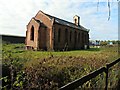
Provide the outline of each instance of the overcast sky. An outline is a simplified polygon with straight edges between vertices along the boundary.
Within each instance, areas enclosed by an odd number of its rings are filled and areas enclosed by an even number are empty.
[[[3,34],[17,35],[21,36],[25,36],[26,34],[26,26],[29,22],[31,18],[35,16],[39,10],[41,10],[46,13],[57,17],[68,21],[73,22],[73,16],[76,15],[80,16],[80,24],[88,29],[90,29],[90,39],[93,40],[117,40],[118,38],[118,4],[116,1],[118,0],[110,0],[111,2],[111,17],[109,21],[107,20],[108,18],[108,9],[106,0],[98,0],[100,1],[99,6],[97,11],[97,0],[93,2],[93,0],[0,0],[0,33]]]

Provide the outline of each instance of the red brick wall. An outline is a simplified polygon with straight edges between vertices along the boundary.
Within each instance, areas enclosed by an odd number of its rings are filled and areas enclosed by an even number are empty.
[[[55,36],[54,37],[54,49],[57,50],[62,50],[66,48],[69,50],[76,49],[83,49],[85,45],[86,45],[90,44],[88,43],[89,39],[88,40],[89,35],[88,37],[88,32],[82,30],[78,30],[67,26],[61,25],[56,23],[55,25],[54,23],[54,32]],[[66,28],[68,33],[67,32],[68,43],[66,47],[65,37],[66,39],[66,37],[65,32]],[[58,40],[59,36],[58,38],[58,30],[61,29],[61,30],[60,34],[61,32],[60,36],[61,34],[60,39],[60,43]],[[70,32],[72,32],[71,41],[70,43]],[[78,36],[80,32],[80,36],[79,37],[81,38],[78,39]],[[75,41],[75,36],[76,38],[76,44]],[[75,34],[76,31],[76,36]]]
[[[38,38],[39,36],[38,41],[39,44],[38,47],[41,51],[41,49],[47,50],[47,40],[48,42],[47,37],[47,28],[41,26],[39,29]]]
[[[80,49],[84,48],[85,45],[89,45],[89,35],[87,31],[79,30],[63,25],[55,23],[54,24],[54,19],[50,20],[50,18],[43,13],[41,12],[40,12],[35,16],[35,20],[36,19],[41,21],[41,24],[37,22],[33,19],[31,20],[27,26],[26,39],[26,46],[30,46],[34,48],[35,49],[39,50],[40,49],[51,50],[55,49],[53,50],[65,50]],[[34,26],[34,41],[30,40],[31,32],[31,27]],[[61,35],[60,38],[60,42],[58,42],[58,32],[59,28],[61,29],[60,31]],[[72,32],[71,35],[71,43],[70,40],[70,32]],[[67,28],[67,32],[65,36],[65,31]],[[78,40],[78,36],[80,34],[79,38]],[[66,41],[66,37],[67,39],[67,44]],[[76,35],[75,34],[76,31]],[[75,39],[76,36],[76,40]],[[76,43],[74,42],[76,41]]]
[[[26,39],[26,46],[29,46],[34,48],[37,49],[38,45],[38,35],[39,25],[33,18],[28,25],[27,27],[27,31],[26,34],[27,32],[26,36],[27,34]],[[33,25],[34,29],[34,40],[30,40],[31,34],[31,29]]]
[[[55,20],[52,20],[47,16],[41,12],[38,12],[36,16],[35,15],[35,19],[41,20],[44,25],[46,25],[47,29],[47,37],[46,35],[47,39],[47,49],[51,49],[49,50],[53,49],[53,37],[52,30],[53,26],[52,28],[53,24],[53,21]]]
[[[53,49],[53,41],[52,37],[53,39],[52,29],[52,25],[53,21],[48,18],[47,16],[40,12],[35,16],[36,21],[37,20],[40,20],[42,24],[40,25],[41,24],[37,22],[33,19],[30,21],[27,27],[26,38],[26,46],[30,46],[34,48],[34,49],[38,48],[36,49],[38,50],[43,48],[44,49],[50,50]],[[35,40],[34,41],[30,40],[30,35],[31,37],[30,32],[31,34],[31,29],[32,25],[33,25],[35,29],[34,38]],[[44,25],[46,26],[43,26]]]

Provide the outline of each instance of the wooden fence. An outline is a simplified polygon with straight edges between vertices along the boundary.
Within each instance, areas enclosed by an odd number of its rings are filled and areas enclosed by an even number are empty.
[[[104,72],[106,73],[106,78],[105,82],[106,86],[105,84],[105,90],[107,90],[108,84],[108,72],[109,68],[110,68],[119,62],[120,62],[120,58],[116,60],[109,64],[106,64],[106,66],[99,69],[95,71],[90,73],[90,74],[83,77],[72,82],[71,82],[60,88],[60,90],[73,90],[82,85],[93,78],[94,78],[100,74]]]

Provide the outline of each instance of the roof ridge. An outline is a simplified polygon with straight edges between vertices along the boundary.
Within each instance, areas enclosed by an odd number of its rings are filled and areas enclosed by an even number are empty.
[[[39,12],[41,12],[47,16],[51,19],[53,19],[54,18],[56,23],[58,23],[69,26],[75,28],[82,29],[88,31],[86,28],[81,25],[76,25],[75,23],[62,19],[48,14],[43,12],[43,11],[40,10]]]
[[[54,18],[59,19],[66,22],[70,23],[75,25],[75,23],[62,19],[51,15],[44,13],[46,15]],[[76,26],[77,26],[77,25],[76,24]],[[80,24],[80,26],[81,26],[81,25]]]

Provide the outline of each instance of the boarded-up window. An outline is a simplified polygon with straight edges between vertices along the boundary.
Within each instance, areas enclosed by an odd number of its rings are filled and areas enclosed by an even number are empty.
[[[72,40],[72,31],[70,31],[70,43]]]
[[[30,39],[34,41],[34,27],[32,25],[31,30],[31,38]]]
[[[84,33],[82,31],[82,44],[84,44]]]
[[[80,32],[78,35],[78,44],[80,41]]]
[[[84,34],[84,43],[86,43],[86,34]]]
[[[74,40],[75,38],[75,43],[76,45],[77,37],[77,32],[75,30],[74,38],[75,36]]]
[[[61,34],[61,29],[59,27],[58,34],[58,42],[60,42]]]
[[[65,43],[68,43],[68,31],[69,30],[65,29]]]

